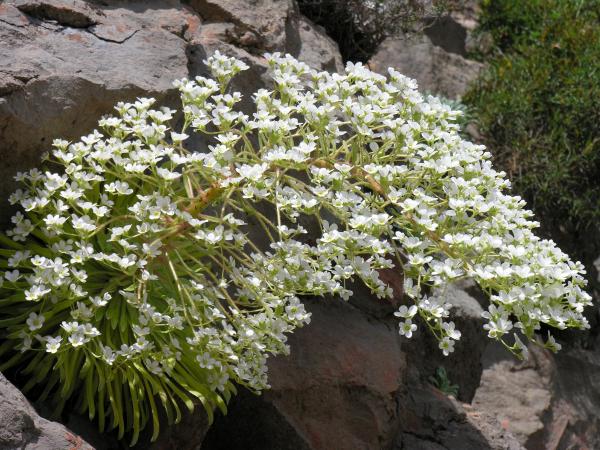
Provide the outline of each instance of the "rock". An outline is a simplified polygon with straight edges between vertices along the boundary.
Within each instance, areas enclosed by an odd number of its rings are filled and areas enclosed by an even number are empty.
[[[462,404],[450,397],[445,396],[433,387],[417,387],[411,388],[408,394],[400,404],[402,431],[398,433],[393,449],[398,450],[514,450],[525,450],[510,432],[503,429],[493,416],[479,412],[468,405]]]
[[[536,346],[530,346],[530,359],[522,363],[508,357],[500,346],[490,345],[484,359],[485,369],[472,406],[495,416],[528,450],[557,449],[591,449],[600,447],[600,384],[596,375],[600,370],[600,356],[597,350],[565,349],[555,355]]]
[[[287,40],[288,34],[293,30],[287,28],[294,15],[297,15],[295,3],[291,0],[192,0],[190,4],[205,20],[212,22],[223,22],[232,23],[236,28],[236,34],[240,37],[250,33],[257,42],[256,49],[262,52],[267,51],[288,51],[286,47],[288,44]]]
[[[337,45],[332,39],[327,36],[323,28],[314,24],[308,19],[301,15],[298,20],[298,33],[295,39],[299,59],[314,67],[322,67],[322,69],[332,72],[342,72],[344,67]]]
[[[80,437],[72,433],[62,425],[45,419],[39,416],[20,391],[9,382],[0,373],[0,450],[13,450],[17,449],[26,450],[89,450],[94,449]]]
[[[549,368],[551,361],[547,353],[533,350],[530,361],[523,364],[510,358],[497,361],[484,371],[481,380],[481,387],[477,390],[473,403],[474,407],[491,412],[495,410],[497,419],[518,438],[520,442],[528,448],[540,448],[544,427],[543,418],[550,408],[552,397]],[[500,347],[499,352],[503,351]]]
[[[0,101],[0,146],[4,158],[0,174],[4,180],[11,179],[17,171],[38,165],[41,154],[49,150],[53,138],[75,139],[93,129],[101,116],[110,112],[117,101],[134,99],[139,96],[155,96],[162,102],[172,93],[171,81],[188,75],[185,41],[161,27],[145,13],[122,9],[116,5],[104,13],[96,12],[95,16],[103,21],[88,29],[83,27],[83,8],[69,9],[78,2],[63,2],[64,8],[59,10],[57,0],[50,1],[3,3],[0,18],[11,16],[11,23],[24,23],[17,26],[0,21],[0,75],[20,82],[7,83]],[[6,182],[0,186],[1,209],[5,212],[7,195],[15,189],[13,184]],[[179,20],[184,21],[193,14],[180,6]],[[113,27],[115,22],[128,23],[127,27]],[[110,34],[120,29],[126,34]]]
[[[468,87],[478,76],[483,66],[480,62],[466,59],[459,54],[449,52],[434,44],[429,36],[423,35],[416,36],[405,36],[401,38],[388,38],[380,46],[368,64],[374,71],[385,74],[389,65],[405,75],[415,79],[418,83],[420,90],[443,96],[452,99],[458,99],[466,92]]]
[[[477,50],[476,44],[479,34],[474,32],[479,24],[479,17],[481,13],[481,8],[480,1],[476,0],[462,0],[454,5],[449,3],[447,13],[440,17],[430,18],[425,18],[423,26],[423,31],[431,40],[433,44],[442,48],[448,52],[458,54],[465,57],[471,52]]]
[[[62,25],[77,28],[85,28],[95,24],[98,16],[102,14],[88,3],[80,0],[75,0],[67,3],[60,0],[18,0],[13,3],[21,12],[28,14],[31,17],[42,20],[52,20]]]
[[[463,22],[452,15],[446,15],[434,21],[428,26],[424,30],[425,35],[430,39],[432,43],[449,53],[454,53],[463,56],[467,56],[467,50],[466,46],[468,31]]]
[[[292,441],[299,443],[294,448],[323,449],[367,449],[386,448],[391,444],[395,431],[397,413],[396,394],[402,385],[406,366],[395,325],[372,320],[352,306],[338,299],[317,299],[306,303],[312,314],[311,324],[290,336],[291,355],[273,358],[269,363],[269,378],[272,388],[264,393],[257,407],[250,410],[247,415],[233,409],[227,417],[220,418],[208,434],[203,449],[231,449],[260,448],[265,450],[282,448],[281,433],[269,434],[258,425],[274,420],[287,423]],[[229,438],[240,423],[250,424],[255,433],[237,435],[235,439]],[[261,447],[253,447],[254,442],[261,442]]]
[[[442,367],[446,370],[449,379],[452,384],[457,384],[459,388],[458,399],[470,403],[480,383],[480,379],[483,368],[481,360],[487,345],[488,340],[482,327],[484,322],[481,316],[483,310],[481,304],[486,301],[485,297],[472,282],[463,281],[459,284],[450,285],[447,290],[446,297],[453,306],[451,313],[451,320],[455,322],[456,328],[462,332],[461,339],[456,343],[454,352],[447,357],[442,354],[438,347],[438,342],[431,334],[424,325],[419,327],[418,331],[414,334],[415,338],[403,345],[403,350],[407,353],[409,367],[418,367],[422,381],[426,381],[435,374],[437,368]]]
[[[116,101],[130,101],[140,96],[154,96],[162,104],[178,107],[178,100],[172,87],[172,80],[201,74],[205,68],[201,61],[217,49],[250,62],[251,70],[234,82],[234,87],[247,95],[265,83],[263,53],[267,51],[289,52],[319,69],[336,70],[341,69],[341,57],[336,45],[318,28],[300,16],[292,0],[253,1],[213,0],[192,1],[189,5],[176,0],[151,0],[146,2],[62,0],[5,0],[0,6],[0,147],[3,159],[0,178],[11,181],[16,172],[36,166],[55,138],[76,139],[92,130],[101,116],[112,112]],[[0,184],[0,226],[7,224],[11,211],[6,200],[16,185],[8,181]]]

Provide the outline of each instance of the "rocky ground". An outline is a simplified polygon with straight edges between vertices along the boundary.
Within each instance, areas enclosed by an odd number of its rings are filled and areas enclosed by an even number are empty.
[[[308,308],[313,314],[312,324],[291,337],[292,355],[273,359],[269,366],[272,389],[259,397],[243,391],[231,402],[229,415],[218,418],[209,430],[203,412],[186,416],[183,422],[165,431],[154,445],[144,441],[137,448],[190,450],[195,449],[341,449],[473,450],[478,449],[600,449],[600,381],[600,354],[590,349],[566,348],[558,357],[532,348],[530,361],[519,363],[486,341],[479,316],[486,302],[471,285],[463,284],[448,291],[464,336],[452,357],[443,358],[431,336],[418,333],[411,342],[400,338],[392,313],[402,296],[387,304],[360,291],[348,304],[338,299],[308,300]],[[0,223],[6,223],[11,214],[5,199],[15,186],[9,181],[16,172],[36,165],[54,137],[75,138],[92,130],[99,117],[110,112],[115,102],[149,95],[175,107],[172,80],[206,73],[202,59],[216,50],[239,57],[250,65],[249,76],[237,80],[235,87],[247,94],[265,84],[263,52],[285,51],[321,70],[338,71],[344,68],[336,44],[299,12],[293,0],[155,0],[142,2],[63,0],[6,0],[0,4],[0,172]],[[418,80],[421,88],[451,98],[459,98],[481,69],[481,64],[467,59],[469,47],[485,44],[472,37],[478,11],[468,8],[452,14],[427,29],[424,35],[386,40],[369,64],[380,72],[389,65]],[[0,449],[118,449],[112,434],[98,435],[86,419],[73,414],[61,418],[66,427],[42,418],[15,387],[2,377],[0,381]],[[459,385],[458,400],[433,387],[429,378],[443,365],[451,381]],[[397,274],[387,274],[391,282],[399,283]],[[35,405],[44,414],[43,405]]]

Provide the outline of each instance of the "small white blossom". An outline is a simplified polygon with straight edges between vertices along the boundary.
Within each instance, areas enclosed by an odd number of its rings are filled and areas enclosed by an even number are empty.
[[[30,331],[35,331],[43,327],[45,320],[44,316],[42,315],[38,315],[37,313],[31,312],[33,313],[30,313],[26,321],[27,326],[28,326]]]

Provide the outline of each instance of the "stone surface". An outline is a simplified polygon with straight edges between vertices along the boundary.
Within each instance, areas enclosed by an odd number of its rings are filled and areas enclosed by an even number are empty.
[[[589,449],[600,448],[600,383],[597,375],[600,371],[600,356],[597,350],[563,349],[557,356],[535,346],[530,346],[530,359],[524,362],[520,362],[506,356],[502,349],[493,345],[488,348],[484,359],[485,369],[472,406],[493,416],[529,450],[558,449]]]
[[[369,62],[370,67],[377,72],[385,73],[389,65],[406,75],[417,80],[420,90],[451,99],[460,99],[465,93],[470,85],[478,76],[483,66],[480,62],[468,59],[470,52],[486,53],[489,42],[486,36],[474,32],[477,26],[480,6],[477,0],[465,0],[457,3],[448,3],[448,12],[440,17],[425,18],[416,26],[417,32],[391,37],[382,42]]]
[[[496,411],[498,420],[506,427],[511,430],[520,441],[529,448],[533,446],[539,447],[535,441],[541,441],[544,427],[543,420],[551,405],[552,395],[550,384],[549,354],[542,352],[533,351],[531,359],[527,362],[523,363],[510,359],[504,359],[493,363],[483,373],[480,387],[477,392],[473,401],[473,405],[489,411]],[[502,348],[497,351],[502,352]]]
[[[92,450],[91,446],[80,437],[74,434],[62,425],[42,418],[29,403],[20,391],[0,374],[0,450],[88,450]]]
[[[369,62],[369,66],[374,70],[381,73],[386,73],[388,66],[393,67],[405,75],[415,79],[418,83],[420,90],[443,96],[452,99],[460,98],[466,91],[470,83],[476,79],[484,65],[476,61],[469,60],[457,53],[451,53],[436,45],[432,41],[426,34],[399,38],[388,38],[381,44],[376,53]]]
[[[393,449],[399,450],[525,450],[518,441],[509,431],[503,429],[494,417],[480,412],[466,404],[462,404],[431,387],[424,387],[414,386],[401,404],[401,416],[402,430],[398,433]]]
[[[454,352],[448,357],[443,356],[438,347],[438,342],[425,327],[420,327],[415,334],[415,340],[406,343],[403,348],[407,355],[409,367],[418,367],[424,381],[434,375],[437,367],[444,367],[451,382],[459,386],[458,398],[462,401],[470,402],[478,388],[483,367],[480,361],[487,344],[487,339],[482,328],[484,322],[481,316],[483,310],[480,303],[486,300],[473,283],[467,282],[449,286],[446,295],[453,307],[451,311],[452,319],[462,334],[461,339],[456,343]]]

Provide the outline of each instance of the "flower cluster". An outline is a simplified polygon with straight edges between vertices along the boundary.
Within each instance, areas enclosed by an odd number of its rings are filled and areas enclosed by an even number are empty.
[[[588,327],[582,309],[590,304],[581,264],[573,262],[552,243],[532,234],[536,224],[520,198],[510,195],[504,174],[495,171],[484,148],[461,139],[455,121],[458,113],[434,98],[419,95],[415,82],[390,69],[388,78],[373,73],[359,64],[348,64],[345,74],[318,72],[289,56],[266,55],[274,89],[259,89],[252,98],[256,111],[246,115],[237,107],[242,94],[227,92],[229,79],[247,67],[242,62],[216,53],[206,61],[214,77],[177,80],[182,102],[181,118],[170,108],[153,109],[153,98],[116,105],[117,115],[101,119],[98,130],[74,143],[56,139],[49,163],[59,165],[57,172],[34,170],[16,175],[23,185],[9,200],[23,209],[12,218],[14,226],[1,240],[0,324],[5,342],[0,351],[14,353],[0,369],[21,365],[33,384],[46,380],[44,395],[54,394],[61,405],[72,396],[104,427],[106,420],[122,434],[129,428],[136,434],[151,420],[158,433],[158,401],[170,419],[178,419],[180,401],[190,407],[199,400],[210,415],[215,406],[222,408],[238,383],[257,391],[267,387],[267,355],[287,352],[286,335],[311,320],[301,301],[302,296],[337,295],[350,298],[350,280],[360,280],[379,297],[390,297],[393,290],[380,279],[379,270],[397,266],[409,303],[399,307],[400,334],[408,338],[423,324],[434,333],[444,354],[449,354],[462,334],[449,319],[452,307],[444,293],[447,284],[471,276],[491,298],[485,328],[491,338],[502,340],[516,330],[530,339],[543,323],[560,329]],[[519,338],[509,348],[519,354],[525,350]],[[550,336],[545,346],[555,350],[559,346]]]

